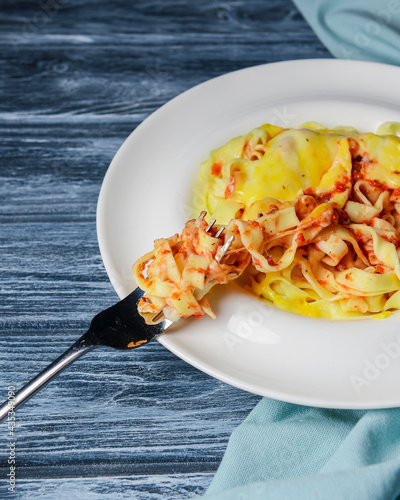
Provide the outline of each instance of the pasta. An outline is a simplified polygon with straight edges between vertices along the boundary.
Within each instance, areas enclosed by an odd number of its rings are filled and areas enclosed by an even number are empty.
[[[377,134],[357,132],[354,128],[327,129],[312,121],[297,129],[285,129],[267,124],[253,130],[245,136],[235,138],[213,152],[201,168],[201,177],[196,186],[201,194],[200,203],[215,219],[227,226],[222,236],[210,235],[205,231],[207,224],[203,219],[189,220],[181,236],[156,241],[155,249],[137,262],[134,267],[134,274],[139,286],[147,292],[138,308],[148,319],[160,311],[173,320],[191,315],[213,315],[205,295],[215,283],[227,283],[245,272],[247,284],[255,294],[286,310],[315,317],[340,319],[366,315],[385,317],[400,306],[400,125],[393,123],[382,124]],[[214,260],[215,253],[232,234],[235,241],[220,265]]]
[[[204,314],[215,317],[205,296],[215,284],[224,284],[238,277],[245,269],[249,263],[251,257],[243,248],[237,230],[233,227],[224,231],[223,235],[218,235],[218,228],[214,227],[207,231],[208,224],[202,216],[187,222],[181,235],[176,234],[170,238],[156,240],[153,250],[136,261],[133,267],[133,273],[138,286],[147,293],[139,300],[138,309],[148,324],[152,324],[160,311],[169,320],[176,321],[181,317],[195,316],[200,318]],[[233,240],[222,262],[218,262],[215,258],[225,243],[231,236]]]

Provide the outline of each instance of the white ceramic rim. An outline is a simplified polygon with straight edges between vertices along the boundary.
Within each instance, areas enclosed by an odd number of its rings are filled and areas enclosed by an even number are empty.
[[[382,121],[400,121],[400,69],[385,64],[327,59],[290,61],[253,67],[227,74],[196,86],[170,101],[145,120],[126,140],[113,159],[104,179],[98,202],[97,227],[100,250],[109,277],[120,298],[125,296],[136,286],[130,274],[131,263],[152,246],[152,239],[179,231],[185,218],[184,210],[190,203],[190,186],[199,162],[207,157],[210,150],[236,135],[243,133],[266,121],[285,126],[297,126],[308,119],[323,122],[326,126],[351,125],[363,131],[374,131]],[[264,396],[299,404],[335,408],[379,408],[400,406],[400,391],[396,382],[400,376],[400,323],[397,315],[382,321],[367,320],[332,322],[302,317],[274,309],[233,285],[212,295],[212,305],[218,316],[217,320],[182,321],[159,340],[163,345],[187,362],[212,376],[239,388]],[[163,211],[159,211],[156,204],[163,198]]]

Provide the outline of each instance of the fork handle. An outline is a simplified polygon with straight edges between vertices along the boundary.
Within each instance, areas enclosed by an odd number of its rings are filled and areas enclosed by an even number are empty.
[[[76,341],[73,345],[58,358],[29,382],[24,386],[15,394],[13,399],[8,400],[0,406],[0,421],[6,417],[9,413],[26,402],[31,397],[55,377],[76,360],[96,347],[96,343],[92,341],[89,334],[85,333],[81,338]]]

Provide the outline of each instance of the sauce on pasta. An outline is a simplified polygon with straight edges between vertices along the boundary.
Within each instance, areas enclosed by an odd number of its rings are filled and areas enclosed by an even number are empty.
[[[201,166],[201,177],[196,186],[201,193],[198,210],[207,210],[210,216],[227,227],[221,237],[205,232],[205,221],[193,220],[188,222],[183,233],[167,240],[157,240],[154,251],[141,259],[134,265],[134,275],[138,285],[147,292],[140,307],[145,315],[162,311],[172,320],[189,316],[213,315],[204,296],[212,286],[234,279],[244,272],[249,287],[257,295],[285,310],[315,317],[343,319],[365,315],[382,318],[400,307],[400,124],[384,123],[376,133],[360,133],[353,128],[343,127],[333,130],[309,121],[298,129],[285,129],[268,124],[254,129],[246,135],[234,138],[213,152]],[[229,236],[234,235],[234,242],[221,264],[215,262],[215,254]]]
[[[268,124],[254,129],[246,135],[235,138],[211,153],[209,158],[201,166],[201,177],[196,186],[201,192],[200,204],[207,209],[212,217],[225,224],[232,219],[255,220],[260,222],[266,235],[258,250],[254,267],[249,273],[251,290],[283,309],[311,316],[339,319],[365,314],[386,316],[391,310],[400,308],[399,230],[400,224],[400,124],[391,122],[381,125],[376,133],[360,133],[352,127],[342,127],[332,130],[314,122],[309,122],[297,129],[285,129]],[[309,216],[322,210],[333,210],[336,215],[328,224],[320,218],[315,218],[313,229],[302,229]],[[210,164],[219,164],[219,175],[215,176]]]

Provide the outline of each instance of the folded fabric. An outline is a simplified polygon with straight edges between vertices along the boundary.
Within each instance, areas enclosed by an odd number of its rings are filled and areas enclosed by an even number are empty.
[[[222,500],[297,499],[393,500],[400,496],[400,408],[377,410],[333,410],[301,406],[263,398],[247,418],[232,434],[224,458],[203,500]]]
[[[293,0],[319,38],[336,58],[364,60],[400,65],[400,0],[388,0],[384,2],[377,0]]]

